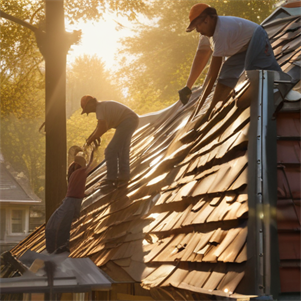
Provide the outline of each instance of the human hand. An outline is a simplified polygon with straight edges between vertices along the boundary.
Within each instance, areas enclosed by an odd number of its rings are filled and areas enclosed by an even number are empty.
[[[94,143],[95,148],[98,148],[96,147],[100,146],[101,142],[101,138],[99,137],[97,138],[93,141]]]
[[[191,89],[189,87],[185,86],[185,87],[178,91],[179,96],[181,101],[183,104],[184,105],[186,105],[187,104],[192,93]]]
[[[101,139],[100,137],[96,138],[88,138],[86,141],[87,146],[91,145],[93,142],[96,149],[99,145],[100,147]]]

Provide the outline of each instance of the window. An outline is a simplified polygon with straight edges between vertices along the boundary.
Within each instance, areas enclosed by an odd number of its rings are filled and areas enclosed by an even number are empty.
[[[14,209],[11,212],[11,231],[13,234],[20,233],[24,233],[25,229],[25,214],[24,210],[20,210]]]

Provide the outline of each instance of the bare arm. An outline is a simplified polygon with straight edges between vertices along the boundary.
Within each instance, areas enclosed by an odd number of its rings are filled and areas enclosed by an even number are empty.
[[[90,159],[87,166],[88,168],[90,166],[93,160],[94,154],[94,150],[96,149],[93,149],[90,156]]]
[[[105,120],[98,120],[98,123],[96,128],[92,134],[91,134],[87,140],[87,145],[89,145],[94,141],[102,136],[107,130],[107,126]]]
[[[93,149],[91,153],[89,162],[87,166],[87,171],[86,169],[87,174],[91,172],[90,171],[94,169],[95,168],[97,164],[95,160],[93,163],[94,153],[95,149]]]
[[[187,81],[186,86],[190,88],[191,89],[193,85],[202,72],[206,65],[212,53],[212,51],[209,47],[208,49],[203,49],[197,50],[191,69],[189,77]]]
[[[204,88],[201,100],[198,106],[197,113],[199,110],[203,105],[207,97],[211,92],[213,86],[219,73],[221,65],[222,65],[222,57],[212,57],[212,61],[211,62],[209,71],[204,82],[203,87]]]

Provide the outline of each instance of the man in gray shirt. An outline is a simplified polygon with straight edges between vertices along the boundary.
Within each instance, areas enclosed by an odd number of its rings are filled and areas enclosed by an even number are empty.
[[[230,16],[218,16],[215,8],[203,3],[198,3],[191,8],[189,16],[190,23],[186,31],[189,32],[196,30],[200,35],[200,41],[191,69],[187,82],[185,87],[179,91],[180,99],[184,105],[187,103],[190,97],[192,87],[195,82],[205,67],[210,57],[212,56],[209,70],[203,85],[203,92],[199,102],[197,112],[201,109],[207,97],[211,92],[217,78],[217,83],[211,104],[207,112],[209,115],[219,101],[225,102],[227,98],[236,85],[240,76],[244,70],[274,70],[283,73],[274,56],[272,48],[267,34],[261,26],[253,22],[242,18]],[[223,63],[224,58],[228,59]]]
[[[105,157],[107,168],[107,177],[105,180],[101,190],[105,193],[112,191],[115,188],[125,184],[130,180],[130,173],[129,158],[131,137],[138,126],[139,118],[137,114],[125,105],[114,101],[98,101],[94,96],[86,95],[81,98],[82,114],[87,113],[87,115],[95,112],[98,122],[97,126],[91,135],[87,138],[87,146],[100,139],[103,134],[112,128],[116,129],[115,134],[105,150]]]

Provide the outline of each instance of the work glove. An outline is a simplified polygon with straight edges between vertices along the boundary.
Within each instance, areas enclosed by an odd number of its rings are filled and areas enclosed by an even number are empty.
[[[97,138],[91,141],[90,140],[89,138],[87,139],[85,145],[89,146],[90,145],[93,143],[95,144],[93,145],[97,148],[99,145],[100,147],[101,140],[100,136],[99,138]]]
[[[185,87],[178,91],[180,99],[184,106],[185,105],[187,104],[192,93],[191,89],[189,87],[185,86]]]
[[[101,137],[97,138],[94,140],[94,144],[97,149],[98,145],[99,147],[101,143],[101,138],[99,138]]]

